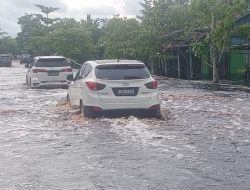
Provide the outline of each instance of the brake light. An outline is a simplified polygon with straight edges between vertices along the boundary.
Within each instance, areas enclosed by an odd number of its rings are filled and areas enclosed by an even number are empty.
[[[87,81],[86,83],[87,87],[91,90],[97,91],[98,90],[103,90],[106,86],[107,85],[103,84],[91,81]]]
[[[32,72],[35,73],[44,72],[48,72],[44,69],[32,69]]]
[[[61,72],[72,72],[72,69],[70,68],[64,68],[66,69],[62,69]]]
[[[145,86],[149,89],[157,89],[158,85],[158,82],[155,80],[154,80],[150,82],[145,84]]]

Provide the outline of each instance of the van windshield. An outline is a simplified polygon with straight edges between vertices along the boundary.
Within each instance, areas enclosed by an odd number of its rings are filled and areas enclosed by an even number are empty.
[[[69,66],[68,61],[64,58],[48,58],[46,59],[40,59],[36,62],[35,66],[38,67],[62,67]]]
[[[111,80],[126,80],[141,79],[145,79],[150,77],[150,74],[148,70],[145,65],[139,64],[135,64],[131,65],[127,64],[122,64],[118,65],[101,65],[96,67],[95,70],[95,74],[98,79]]]

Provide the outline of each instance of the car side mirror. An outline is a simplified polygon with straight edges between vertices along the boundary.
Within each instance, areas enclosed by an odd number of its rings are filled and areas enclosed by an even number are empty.
[[[74,79],[73,74],[69,75],[67,77],[68,82],[69,81],[74,81]]]

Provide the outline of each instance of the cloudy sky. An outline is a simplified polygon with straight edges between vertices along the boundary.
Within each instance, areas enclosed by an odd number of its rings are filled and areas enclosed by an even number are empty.
[[[113,15],[119,14],[122,16],[126,16],[131,17],[140,14],[141,7],[139,3],[144,1],[142,0],[0,0],[0,28],[8,33],[9,35],[14,36],[20,31],[19,25],[17,24],[18,18],[22,16],[26,13],[35,13],[39,12],[39,8],[35,7],[35,4],[41,4],[45,6],[56,7],[61,8],[57,12],[50,16],[54,17],[72,17],[78,20],[81,18],[86,18],[86,14],[91,14],[93,18],[99,17],[103,18],[107,18]]]

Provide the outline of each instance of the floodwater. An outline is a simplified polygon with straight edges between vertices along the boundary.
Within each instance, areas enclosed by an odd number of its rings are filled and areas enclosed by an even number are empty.
[[[16,61],[12,68],[0,68],[0,190],[105,190],[117,189],[122,190],[208,190],[250,190],[250,96],[247,92],[234,90],[229,87],[224,89],[214,90],[203,88],[203,83],[198,81],[168,80],[161,78],[160,83],[162,104],[163,120],[137,118],[132,116],[127,118],[110,118],[86,119],[79,115],[78,110],[70,110],[65,101],[67,90],[63,89],[28,89],[25,84],[25,68]]]

